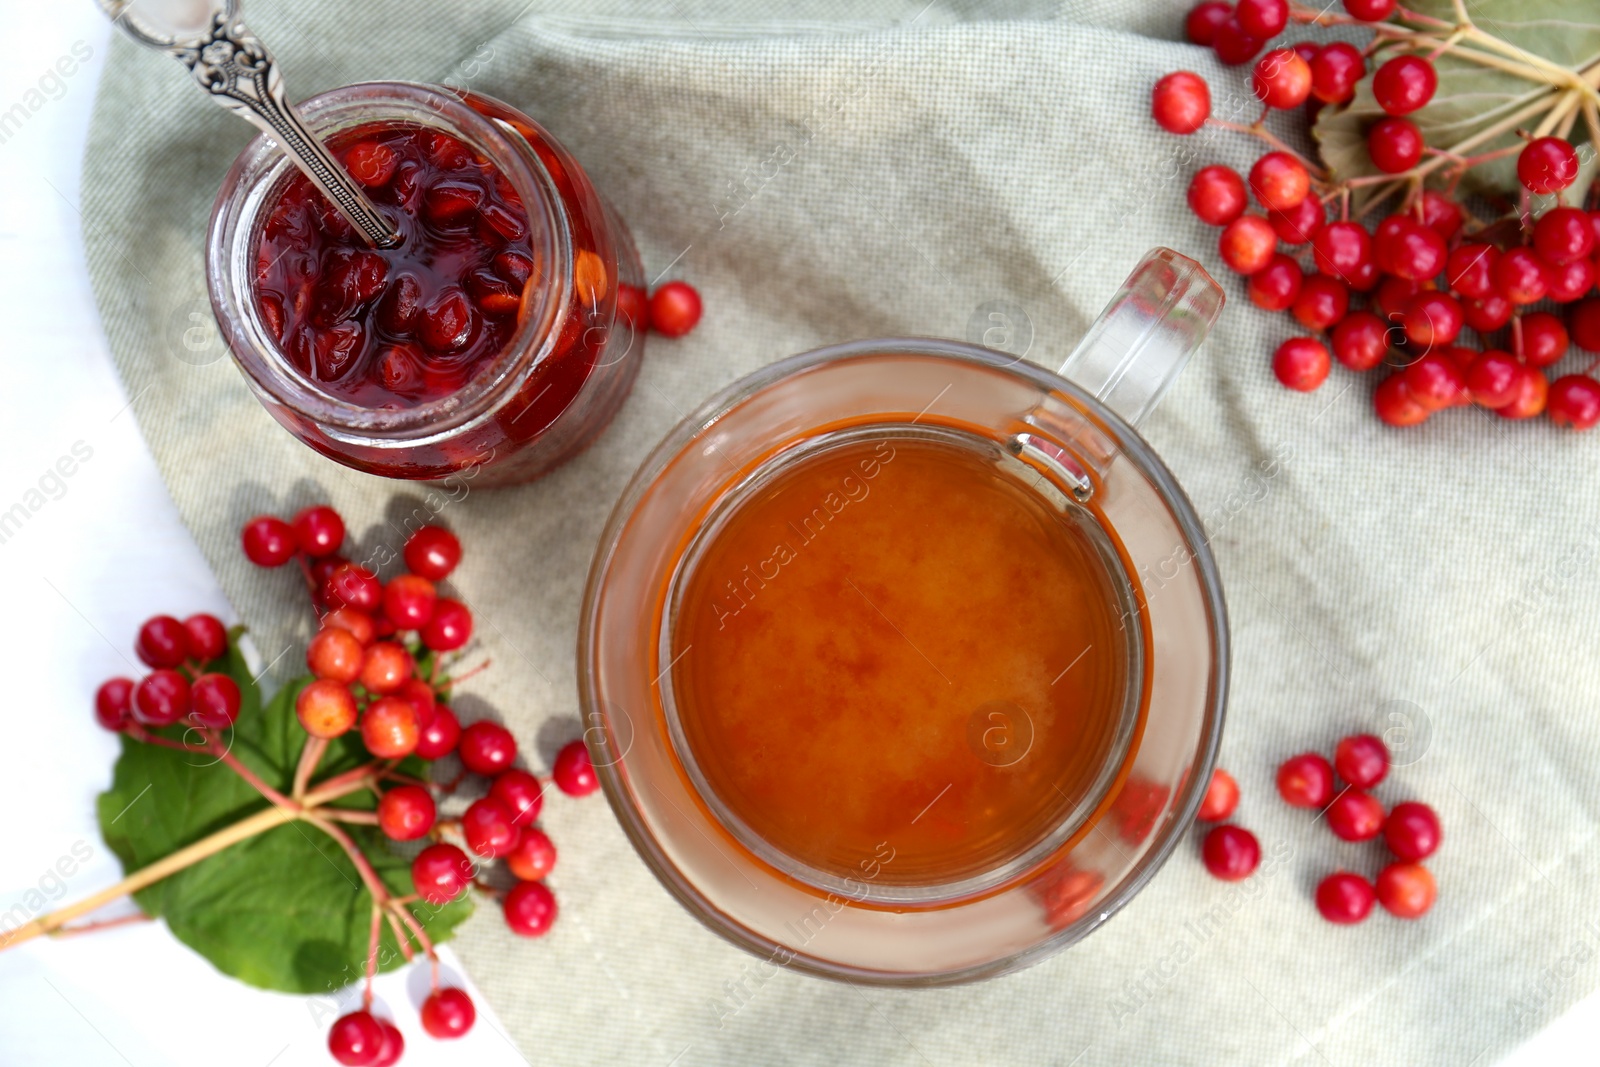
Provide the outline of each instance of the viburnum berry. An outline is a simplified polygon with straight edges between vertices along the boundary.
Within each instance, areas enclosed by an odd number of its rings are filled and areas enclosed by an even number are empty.
[[[1188,186],[1187,201],[1194,214],[1204,222],[1211,225],[1226,225],[1241,216],[1248,203],[1243,179],[1232,169],[1222,165],[1209,165],[1196,172]]]
[[[1531,418],[1543,413],[1547,404],[1548,392],[1548,380],[1542,371],[1525,365],[1520,368],[1516,393],[1510,402],[1494,409],[1495,413],[1502,417],[1515,420]]]
[[[420,678],[412,677],[403,682],[393,693],[395,697],[405,700],[411,704],[416,712],[419,726],[426,727],[432,722],[437,713],[437,696],[432,686],[426,681]]]
[[[516,843],[520,832],[514,823],[514,814],[509,807],[490,795],[479,799],[471,804],[461,818],[462,833],[470,850],[480,856],[487,858],[498,858],[510,852]]]
[[[480,720],[465,726],[456,749],[465,767],[474,773],[490,776],[496,775],[509,767],[517,756],[517,743],[510,731],[498,723],[488,720]]]
[[[427,525],[419,528],[408,539],[402,551],[406,567],[414,574],[433,582],[443,581],[453,571],[459,562],[462,552],[459,540],[450,530],[434,525]]]
[[[1259,866],[1260,850],[1258,841],[1251,832],[1240,827],[1226,824],[1212,828],[1202,841],[1202,859],[1207,870],[1212,876],[1225,881],[1238,881],[1248,877]]]
[[[546,933],[555,921],[558,909],[555,897],[543,882],[533,881],[519,881],[503,898],[503,913],[508,926],[515,934],[525,937],[538,937]]]
[[[358,564],[342,562],[330,573],[323,589],[323,597],[332,608],[349,607],[368,613],[375,612],[380,606],[382,594],[382,585],[372,571]]]
[[[1567,325],[1572,342],[1586,351],[1600,353],[1600,297],[1591,297],[1574,305],[1567,313]]]
[[[1181,135],[1191,134],[1203,126],[1211,111],[1209,87],[1202,77],[1190,71],[1178,71],[1167,75],[1157,81],[1152,90],[1151,111],[1156,123],[1169,132]]]
[[[360,676],[367,652],[355,635],[344,629],[335,627],[321,629],[307,645],[306,660],[309,669],[315,677],[347,684],[353,682]]]
[[[371,1067],[376,1063],[384,1041],[384,1034],[379,1022],[369,1011],[357,1011],[345,1015],[336,1020],[329,1031],[328,1046],[330,1053],[337,1062],[348,1067]]]
[[[1285,340],[1275,352],[1272,361],[1272,367],[1274,374],[1282,384],[1291,389],[1308,392],[1320,387],[1327,377],[1331,367],[1331,358],[1327,347],[1317,340],[1306,336]]]
[[[1265,41],[1275,37],[1286,28],[1289,16],[1289,0],[1238,0],[1234,14],[1243,30],[1251,36]]]
[[[1513,316],[1515,306],[1497,291],[1484,297],[1465,301],[1462,306],[1463,318],[1467,325],[1481,334],[1491,333],[1507,324]]]
[[[1578,299],[1594,288],[1596,277],[1596,265],[1594,260],[1583,258],[1558,266],[1550,266],[1547,271],[1549,286],[1547,292],[1548,298],[1558,303],[1567,303]]]
[[[292,559],[299,547],[292,527],[277,517],[263,515],[255,518],[245,524],[241,533],[242,548],[247,558],[254,564],[264,567],[278,567]]]
[[[1600,383],[1585,374],[1572,374],[1558,378],[1550,384],[1547,399],[1547,414],[1556,425],[1580,431],[1587,430],[1600,423]]]
[[[457,846],[449,843],[437,843],[423,849],[412,862],[411,873],[414,887],[419,897],[428,904],[443,905],[458,898],[473,880],[475,867],[465,852]]]
[[[1445,266],[1445,276],[1449,286],[1465,298],[1482,298],[1494,292],[1493,268],[1499,257],[1499,251],[1491,245],[1475,243],[1463,243],[1448,254]]]
[[[1228,772],[1217,768],[1214,772],[1196,817],[1201,821],[1216,822],[1229,818],[1237,808],[1240,792],[1237,782]]]
[[[1413,800],[1395,805],[1386,819],[1383,831],[1386,845],[1392,853],[1400,859],[1414,862],[1424,859],[1436,851],[1442,838],[1440,823],[1436,813],[1427,805]]]
[[[134,719],[143,725],[160,727],[173,724],[188,714],[191,708],[191,691],[189,681],[177,671],[163,668],[154,671],[139,682],[134,691],[132,710]]]
[[[296,697],[296,714],[303,728],[313,737],[329,739],[343,735],[355,725],[358,715],[358,706],[347,685],[328,679],[320,679],[310,682]]]
[[[1551,265],[1562,265],[1588,256],[1594,249],[1595,235],[1587,213],[1580,208],[1558,206],[1544,213],[1535,224],[1532,237],[1533,246],[1541,258]]]
[[[1301,245],[1309,242],[1315,234],[1326,222],[1326,213],[1321,201],[1315,196],[1308,195],[1298,205],[1286,211],[1269,210],[1266,217],[1280,241],[1290,245]]]
[[[1401,217],[1399,226],[1386,237],[1374,236],[1374,257],[1380,268],[1402,278],[1420,282],[1434,278],[1445,266],[1447,259],[1446,241],[1438,232],[1408,217]]]
[[[1415,281],[1391,275],[1386,275],[1371,298],[1370,305],[1387,320],[1393,323],[1398,323],[1403,319],[1404,313],[1411,300],[1422,290],[1422,285]],[[1403,343],[1397,339],[1396,344]]]
[[[1310,193],[1310,177],[1306,167],[1296,158],[1287,152],[1275,151],[1263,155],[1252,165],[1248,180],[1249,187],[1262,206],[1270,210],[1286,211],[1297,206]]]
[[[1547,312],[1532,312],[1521,317],[1521,330],[1522,358],[1530,366],[1542,368],[1560,361],[1569,350],[1569,335],[1560,318]]]
[[[187,617],[182,624],[185,634],[185,642],[188,657],[198,663],[203,664],[222,657],[227,652],[227,631],[222,622],[213,615],[202,613]]]
[[[150,618],[142,624],[137,636],[135,649],[139,659],[152,668],[174,668],[182,664],[188,657],[188,634],[182,623],[170,616],[162,615]]]
[[[399,1061],[404,1051],[404,1039],[402,1034],[393,1023],[380,1017],[377,1021],[382,1032],[382,1039],[377,1057],[372,1062],[372,1067],[391,1067]]]
[[[344,521],[336,510],[326,505],[307,507],[295,515],[291,523],[299,549],[309,557],[320,558],[337,552],[344,540],[346,532]]]
[[[1569,142],[1559,137],[1546,136],[1533,139],[1522,149],[1517,160],[1517,172],[1520,183],[1532,193],[1543,195],[1557,193],[1570,187],[1578,173],[1578,155]]]
[[[1352,787],[1340,792],[1329,804],[1325,812],[1327,824],[1334,835],[1345,841],[1365,841],[1376,837],[1382,829],[1384,822],[1384,813],[1381,803],[1371,795]]]
[[[434,760],[442,758],[455,751],[462,733],[458,719],[450,708],[442,704],[437,706],[434,718],[421,729],[415,755],[424,760]]]
[[[1360,50],[1347,42],[1335,41],[1327,44],[1309,64],[1312,76],[1311,93],[1316,99],[1329,104],[1342,104],[1353,97],[1356,86],[1365,73],[1365,62]]]
[[[1423,154],[1424,140],[1418,127],[1406,118],[1388,117],[1377,122],[1368,130],[1367,147],[1369,156],[1376,167],[1385,173],[1396,174],[1406,171],[1417,165]]]
[[[1447,241],[1454,237],[1460,230],[1465,220],[1463,210],[1458,202],[1429,188],[1421,195],[1422,223],[1436,232]]]
[[[1373,399],[1375,411],[1381,421],[1390,426],[1401,427],[1419,424],[1428,418],[1430,410],[1412,397],[1407,389],[1403,372],[1387,377],[1375,390]]]
[[[429,789],[416,785],[404,784],[388,789],[380,799],[377,806],[378,826],[385,835],[394,840],[408,841],[424,837],[435,823],[437,813],[435,801]]]
[[[1432,99],[1437,87],[1437,74],[1432,62],[1420,56],[1408,54],[1397,56],[1383,63],[1374,74],[1372,87],[1375,100],[1384,111],[1393,116],[1404,116],[1423,107]]]
[[[206,673],[196,678],[191,686],[191,716],[200,726],[215,729],[222,729],[232,726],[237,720],[241,704],[241,692],[236,682],[230,676],[219,673]]]
[[[1360,876],[1347,872],[1339,872],[1326,877],[1318,886],[1315,892],[1316,905],[1320,914],[1329,922],[1341,925],[1359,923],[1368,917],[1376,900],[1376,893],[1372,885]]]
[[[353,635],[363,647],[369,645],[375,640],[376,632],[372,617],[356,609],[344,607],[329,612],[322,617],[321,624],[324,629],[342,629]]]
[[[1254,36],[1244,29],[1235,14],[1218,25],[1214,34],[1213,47],[1219,60],[1226,65],[1235,66],[1247,63],[1259,53],[1264,43],[1263,39]]]
[[[1233,16],[1233,6],[1223,0],[1204,0],[1189,11],[1185,21],[1185,30],[1188,40],[1192,43],[1206,47],[1213,45],[1217,28]]]
[[[390,581],[383,589],[383,612],[398,630],[420,630],[432,619],[437,599],[434,584],[426,578],[413,574],[402,574]]]
[[[519,825],[529,825],[538,818],[543,804],[543,788],[538,778],[529,772],[515,768],[509,768],[497,774],[490,786],[489,796],[503,804],[513,815],[513,821]]]
[[[369,691],[376,694],[390,694],[399,688],[405,681],[413,676],[414,662],[410,654],[403,645],[392,641],[378,641],[366,650],[366,657],[359,674],[360,683]]]
[[[1290,806],[1308,808],[1322,808],[1331,800],[1334,792],[1334,770],[1327,760],[1317,753],[1307,752],[1291,758],[1282,764],[1277,773],[1276,784],[1281,797]]]
[[[464,604],[449,598],[439,598],[435,603],[432,617],[419,633],[425,647],[437,652],[454,651],[467,643],[473,633],[473,620],[471,612]]]
[[[413,753],[420,738],[420,727],[415,709],[410,702],[396,697],[386,696],[371,702],[360,716],[360,727],[363,743],[372,755],[381,759],[401,759]]]
[[[696,326],[702,315],[702,303],[698,292],[685,282],[676,280],[664,284],[650,296],[649,305],[650,322],[653,329],[667,337],[679,337],[688,333]],[[1209,112],[1209,93],[1207,92],[1206,108]]]
[[[1401,862],[1388,865],[1379,874],[1375,883],[1375,894],[1378,901],[1390,914],[1402,919],[1415,919],[1430,910],[1436,900],[1437,888],[1432,874],[1420,864]]]
[[[1364,310],[1349,313],[1334,327],[1330,339],[1334,357],[1347,368],[1358,372],[1372,369],[1382,361],[1389,344],[1389,326],[1375,314]]]
[[[1380,21],[1388,18],[1395,11],[1397,4],[1397,0],[1344,0],[1344,5],[1347,11],[1352,17],[1362,21]]]
[[[1257,215],[1243,215],[1225,227],[1219,239],[1219,252],[1225,264],[1240,274],[1250,275],[1266,266],[1274,253],[1277,237],[1267,220]]]
[[[510,872],[517,878],[524,881],[540,881],[552,871],[557,857],[555,848],[547,834],[535,827],[523,828],[515,847],[503,857]]]
[[[1389,766],[1389,753],[1382,739],[1373,734],[1360,734],[1346,737],[1340,740],[1336,746],[1333,763],[1336,773],[1349,785],[1365,790],[1373,788],[1386,776]]]
[[[599,788],[599,782],[586,746],[582,741],[573,741],[564,746],[558,753],[552,768],[553,781],[562,792],[570,796],[579,797],[589,795]]]
[[[1464,316],[1460,302],[1448,294],[1435,290],[1423,290],[1410,300],[1402,316],[1402,324],[1408,341],[1424,349],[1447,346],[1453,343],[1459,335],[1464,323]]]
[[[1465,380],[1468,391],[1474,403],[1488,409],[1503,407],[1515,399],[1521,383],[1522,365],[1509,353],[1497,350],[1487,350],[1477,356],[1467,370]]]
[[[476,1018],[475,1007],[469,995],[459,988],[445,987],[434,990],[425,1000],[420,1007],[420,1020],[424,1030],[435,1039],[454,1039],[465,1035],[472,1027]]]
[[[1280,311],[1288,309],[1299,295],[1302,284],[1302,273],[1297,261],[1286,255],[1276,252],[1263,268],[1248,277],[1247,295],[1256,306],[1268,311]]]
[[[1269,107],[1277,109],[1289,109],[1301,106],[1311,94],[1311,70],[1308,62],[1292,49],[1282,48],[1269,51],[1258,60],[1253,70],[1252,83],[1254,94]]]
[[[1311,238],[1317,270],[1342,279],[1356,288],[1360,268],[1372,261],[1372,237],[1360,223],[1347,221],[1335,221],[1325,225]]]
[[[1323,274],[1314,274],[1305,278],[1291,307],[1292,316],[1305,328],[1318,331],[1330,329],[1346,317],[1350,300],[1348,287],[1339,279]]]
[[[135,686],[134,680],[122,677],[106,680],[96,691],[94,702],[96,720],[107,730],[122,731],[132,720],[132,703]]]

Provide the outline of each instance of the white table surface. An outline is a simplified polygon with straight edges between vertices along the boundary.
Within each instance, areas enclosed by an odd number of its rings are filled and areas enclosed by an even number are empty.
[[[228,620],[228,606],[172,505],[134,420],[99,326],[84,264],[79,210],[80,158],[111,30],[89,0],[50,5],[13,2],[0,6],[0,114],[23,100],[60,57],[86,44],[94,54],[71,79],[46,85],[44,104],[0,144],[0,445],[7,470],[0,477],[0,512],[16,502],[78,441],[93,455],[24,527],[0,545],[0,580],[8,594],[0,611],[0,647],[9,653],[0,800],[11,809],[0,857],[0,915],[18,903],[77,842],[93,853],[60,891],[63,904],[118,880],[120,867],[99,839],[93,799],[108,783],[118,745],[91,718],[92,693],[101,679],[130,671],[132,636],[150,614],[210,611]],[[163,925],[150,922],[63,940],[39,939],[0,954],[0,1065],[149,1065],[326,1066],[325,1033],[331,1018],[327,1003],[255,990],[225,977],[168,935]],[[422,968],[407,968],[379,980],[379,998],[407,1036],[407,1067],[470,1061],[482,1067],[524,1062],[478,995],[479,1024],[459,1042],[436,1042],[421,1032],[414,1007],[428,987]],[[1591,1061],[1600,1033],[1600,994],[1593,995],[1533,1036],[1504,1062],[1515,1067]],[[452,979],[471,987],[447,948],[443,954]],[[125,904],[104,909],[104,918],[132,910]]]

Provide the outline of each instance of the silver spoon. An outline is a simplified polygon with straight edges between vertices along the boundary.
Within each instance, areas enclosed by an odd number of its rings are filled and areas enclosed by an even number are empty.
[[[303,124],[288,101],[275,59],[243,23],[237,0],[96,0],[103,11],[138,43],[173,56],[189,68],[196,81],[218,104],[236,112],[275,139],[294,163],[374,246],[384,248],[399,244],[400,236],[324,146]]]

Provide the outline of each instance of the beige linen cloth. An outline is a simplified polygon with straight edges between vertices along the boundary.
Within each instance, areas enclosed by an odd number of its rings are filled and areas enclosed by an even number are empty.
[[[1134,903],[1080,946],[1016,976],[944,991],[881,991],[769,971],[712,935],[671,901],[632,853],[603,799],[549,801],[561,919],[543,941],[519,941],[484,907],[455,944],[523,1051],[536,1064],[1464,1064],[1489,1064],[1600,982],[1600,860],[1593,835],[1600,798],[1600,438],[1458,410],[1403,433],[1381,426],[1370,411],[1374,379],[1336,372],[1311,396],[1281,389],[1267,362],[1293,321],[1254,310],[1230,276],[1230,302],[1211,340],[1144,428],[1205,516],[1228,596],[1234,639],[1232,698],[1221,760],[1244,788],[1238,817],[1280,861],[1238,889],[1206,877],[1192,838]],[[1248,76],[1179,41],[1183,3],[927,0],[436,0],[251,0],[248,20],[284,63],[295,98],[362,78],[452,81],[507,99],[548,125],[631,221],[648,273],[688,278],[705,294],[706,319],[686,340],[651,339],[633,396],[595,448],[537,484],[465,497],[353,474],[299,445],[259,407],[208,325],[200,247],[214,192],[249,128],[205,100],[172,61],[117,42],[96,107],[84,178],[85,238],[100,312],[135,412],[181,512],[268,659],[306,634],[303,594],[287,574],[250,568],[236,546],[242,520],[328,498],[347,514],[365,550],[398,543],[399,523],[417,508],[437,508],[467,546],[455,585],[476,610],[490,671],[471,681],[464,716],[498,712],[530,744],[529,766],[544,771],[556,746],[578,735],[573,646],[582,585],[601,525],[629,474],[666,430],[716,388],[779,357],[842,339],[913,333],[966,337],[993,300],[1023,311],[1032,327],[1030,358],[1057,365],[1142,252],[1165,243],[1217,267],[1214,236],[1183,205],[1188,174],[1214,160],[1244,168],[1257,152],[1240,138],[1171,138],[1148,118],[1149,85],[1162,73],[1187,66],[1211,78],[1222,111]],[[1404,762],[1377,791],[1386,804],[1419,797],[1438,807],[1445,829],[1434,912],[1409,924],[1380,913],[1354,929],[1323,923],[1310,898],[1318,879],[1344,865],[1374,876],[1382,848],[1342,843],[1274,795],[1276,763],[1358,729],[1391,730]]]

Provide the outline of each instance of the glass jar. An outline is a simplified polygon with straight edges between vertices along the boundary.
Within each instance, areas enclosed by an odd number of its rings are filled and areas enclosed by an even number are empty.
[[[474,368],[465,382],[441,395],[422,395],[414,405],[363,406],[325,387],[297,368],[267,325],[256,297],[257,259],[267,218],[298,172],[273,141],[260,135],[240,154],[224,180],[213,210],[207,241],[207,281],[221,331],[253,391],[275,418],[302,442],[346,466],[384,477],[423,480],[459,475],[481,486],[529,481],[577,454],[598,436],[622,404],[637,374],[643,343],[644,277],[630,235],[572,157],[534,121],[502,102],[462,90],[410,83],[380,82],[345,86],[306,100],[297,110],[308,127],[328,142],[358,128],[430,128],[449,134],[496,167],[524,206],[537,270],[523,291],[521,310],[506,344]]]

